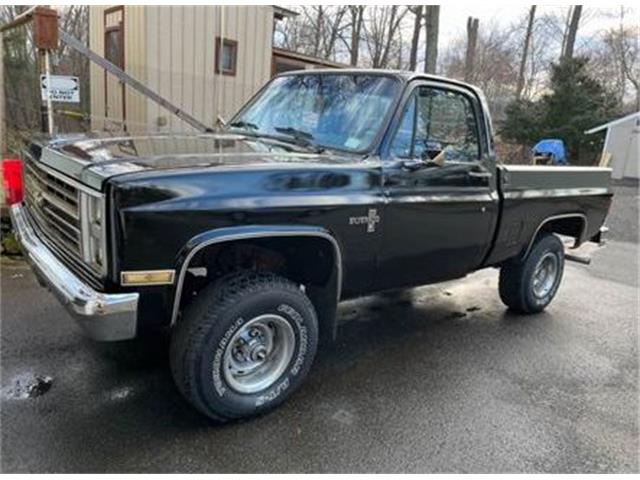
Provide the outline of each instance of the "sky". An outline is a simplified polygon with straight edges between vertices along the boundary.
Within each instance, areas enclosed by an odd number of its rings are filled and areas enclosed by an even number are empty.
[[[522,19],[528,12],[530,6],[519,4],[494,4],[482,2],[478,2],[474,4],[466,3],[462,5],[442,5],[440,16],[440,34],[441,44],[445,45],[450,41],[461,36],[465,35],[467,17],[472,16],[480,19],[480,29],[484,23],[495,22],[502,26],[507,26]],[[596,7],[584,5],[583,16],[579,30],[579,36],[592,36],[599,31],[618,26],[619,22],[620,5],[613,5],[609,7]],[[569,6],[558,6],[538,5],[535,16],[541,16],[547,13],[555,13],[564,17],[567,13]],[[629,5],[625,5],[625,24],[631,25],[640,23],[640,9]]]

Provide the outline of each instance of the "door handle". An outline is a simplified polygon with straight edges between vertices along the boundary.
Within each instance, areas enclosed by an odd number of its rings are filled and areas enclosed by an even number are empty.
[[[400,163],[402,169],[406,171],[413,172],[421,169],[425,167],[425,163],[423,161],[419,160],[412,159],[410,160],[405,160]]]
[[[491,173],[487,171],[470,171],[468,172],[469,176],[476,178],[489,178],[491,177]]]

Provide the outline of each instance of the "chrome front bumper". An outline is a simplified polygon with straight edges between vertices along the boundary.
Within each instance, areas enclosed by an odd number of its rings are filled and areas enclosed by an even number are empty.
[[[107,294],[96,291],[85,283],[66,267],[37,236],[27,217],[23,205],[17,204],[11,207],[11,217],[15,234],[22,247],[24,255],[43,284],[58,297],[67,310],[77,321],[89,337],[99,341],[112,341],[130,339],[136,337],[137,319],[138,293]]]

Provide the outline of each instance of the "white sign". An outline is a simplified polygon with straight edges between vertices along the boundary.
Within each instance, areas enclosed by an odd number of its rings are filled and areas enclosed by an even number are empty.
[[[79,78],[75,76],[50,75],[51,82],[50,89],[51,99],[53,102],[80,103],[80,89]],[[47,75],[40,75],[41,85],[41,96],[43,101],[47,100]]]

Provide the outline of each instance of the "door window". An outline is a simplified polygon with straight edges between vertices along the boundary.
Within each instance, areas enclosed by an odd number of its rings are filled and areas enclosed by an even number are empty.
[[[106,32],[105,41],[105,58],[110,62],[122,69],[123,67],[123,57],[122,39],[121,30],[118,28],[112,28]]]
[[[116,6],[108,9],[104,13],[105,43],[104,47],[105,53],[105,58],[112,63],[122,69],[124,68],[124,50],[123,39],[124,7],[120,6]]]
[[[479,160],[480,153],[477,122],[473,107],[468,96],[456,91],[423,86],[415,89],[405,107],[399,127],[391,144],[391,155],[397,158],[413,158],[432,159],[444,150],[446,161],[469,162]]]

